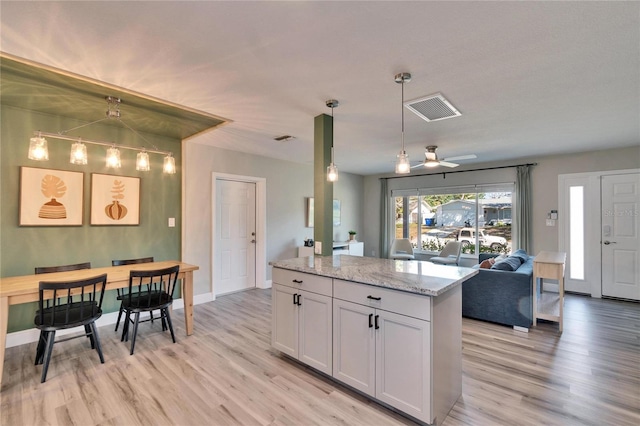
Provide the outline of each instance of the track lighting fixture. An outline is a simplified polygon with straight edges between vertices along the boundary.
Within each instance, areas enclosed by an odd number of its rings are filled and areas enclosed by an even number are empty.
[[[107,146],[106,159],[106,167],[111,168],[121,168],[120,149],[139,151],[136,158],[136,171],[150,171],[149,153],[164,154],[163,172],[167,174],[176,174],[175,160],[171,152],[159,150],[141,135],[122,120],[119,108],[121,100],[117,97],[106,96],[108,107],[105,117],[89,123],[56,133],[40,132],[34,132],[34,136],[30,139],[28,155],[29,160],[44,161],[49,160],[47,141],[44,137],[55,139],[73,141],[70,153],[70,164],[86,165],[88,161],[86,144]],[[111,142],[90,140],[67,136],[68,132],[109,119],[116,119],[143,140],[151,145],[153,149],[140,148],[131,146],[119,145]]]

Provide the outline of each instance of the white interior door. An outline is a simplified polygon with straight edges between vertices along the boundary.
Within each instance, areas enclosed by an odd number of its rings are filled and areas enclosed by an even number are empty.
[[[256,184],[252,182],[243,182],[217,179],[216,184],[216,238],[214,258],[215,278],[214,289],[215,295],[220,295],[256,287]]]
[[[640,300],[640,240],[639,236],[640,210],[640,173],[635,173],[603,176],[601,183],[602,217],[601,237],[602,245],[602,295],[635,300]]]

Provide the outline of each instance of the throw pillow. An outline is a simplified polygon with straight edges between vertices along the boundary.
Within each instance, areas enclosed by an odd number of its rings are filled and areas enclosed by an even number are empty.
[[[526,252],[526,251],[522,249],[519,249],[517,250],[511,254],[511,257],[517,257],[521,259],[521,263],[523,263],[527,261],[529,257]]]
[[[508,257],[500,261],[497,261],[490,269],[494,269],[506,271],[514,271],[520,267],[521,263],[520,258],[514,257]]]
[[[494,258],[490,258],[485,260],[480,263],[479,268],[486,269],[490,269],[493,264],[495,263],[495,259]]]

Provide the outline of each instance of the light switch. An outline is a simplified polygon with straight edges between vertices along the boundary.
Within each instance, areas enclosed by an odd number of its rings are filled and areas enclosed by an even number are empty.
[[[321,255],[322,253],[322,242],[318,241],[317,240],[314,244],[314,254],[318,254]]]
[[[551,227],[555,226],[555,222],[557,222],[553,219],[546,219],[546,226],[550,226]]]
[[[168,221],[168,226],[171,227],[175,227],[175,218],[169,218]]]

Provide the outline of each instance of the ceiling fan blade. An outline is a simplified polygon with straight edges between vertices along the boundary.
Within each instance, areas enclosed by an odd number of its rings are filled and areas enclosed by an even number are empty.
[[[411,169],[418,168],[418,167],[422,167],[424,166],[424,162],[419,162],[421,163],[411,166]]]
[[[460,165],[458,164],[449,162],[440,160],[439,163],[442,167],[443,166],[451,168],[457,167]]]
[[[476,159],[477,157],[478,156],[474,154],[471,154],[467,155],[463,155],[461,156],[449,157],[442,160],[446,161],[455,161],[472,159]]]

